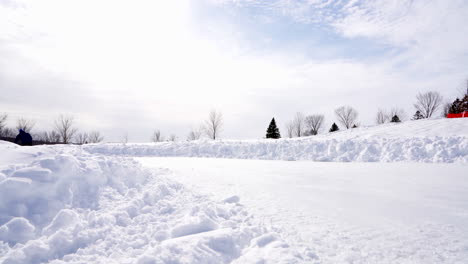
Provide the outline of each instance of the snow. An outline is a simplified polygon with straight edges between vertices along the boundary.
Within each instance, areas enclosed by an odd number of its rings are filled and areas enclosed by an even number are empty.
[[[203,157],[249,159],[284,160],[301,160],[349,162],[407,162],[446,163],[455,162],[468,163],[468,119],[437,119],[429,120],[408,121],[396,124],[392,123],[373,127],[366,127],[302,138],[273,140],[234,140],[212,141],[203,140],[187,142],[166,142],[151,144],[112,144],[88,145],[83,148],[89,152],[110,155],[114,155],[170,157]]]
[[[169,142],[153,144],[102,144],[79,146],[62,145],[23,147],[0,141],[0,263],[298,263],[464,263],[468,257],[468,174],[468,119],[441,119],[416,121],[361,128],[300,139]]]
[[[245,207],[231,199],[214,200],[167,177],[170,171],[163,169],[144,169],[134,159],[89,154],[74,146],[52,146],[18,147],[14,145],[2,143],[0,147],[0,170],[2,177],[0,183],[0,263],[177,263],[300,263],[303,257],[260,221],[251,215]],[[275,240],[264,240],[267,236],[275,237]]]
[[[186,185],[211,195],[216,200],[227,196],[229,201],[240,202],[256,216],[262,218],[265,225],[276,230],[289,245],[304,253],[304,258],[321,263],[465,263],[468,258],[468,197],[468,164],[387,163],[320,163],[305,161],[280,161],[195,158],[137,158],[145,166],[171,169],[173,178]],[[260,245],[265,241],[270,241],[270,235],[258,239],[256,243]]]

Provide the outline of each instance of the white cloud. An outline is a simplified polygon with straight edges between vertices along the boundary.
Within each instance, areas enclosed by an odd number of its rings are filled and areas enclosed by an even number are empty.
[[[176,133],[182,139],[189,128],[200,123],[211,108],[218,108],[224,112],[226,121],[225,137],[261,137],[273,114],[282,126],[297,111],[325,113],[331,124],[333,109],[342,104],[351,104],[360,110],[363,123],[372,124],[375,109],[381,106],[406,106],[409,111],[415,93],[420,89],[438,89],[442,83],[447,86],[460,81],[463,69],[427,78],[417,77],[414,73],[421,69],[441,72],[442,65],[451,69],[462,64],[458,56],[466,56],[466,38],[465,29],[456,28],[467,9],[459,2],[428,4],[391,1],[268,1],[236,1],[237,9],[231,12],[241,12],[252,4],[266,12],[255,17],[267,24],[275,20],[277,15],[290,17],[297,23],[323,23],[348,38],[368,38],[404,49],[398,56],[386,54],[371,62],[345,59],[338,56],[328,60],[312,60],[296,49],[280,49],[267,52],[261,50],[259,43],[268,42],[263,33],[257,37],[254,28],[246,28],[237,20],[215,16],[202,22],[190,16],[197,1],[121,1],[23,0],[15,5],[0,5],[0,31],[7,33],[0,37],[0,84],[10,90],[4,93],[0,105],[15,116],[28,115],[46,123],[59,112],[71,112],[77,116],[81,126],[87,129],[99,129],[106,133],[109,140],[117,140],[127,130],[131,140],[143,141],[150,137],[152,128],[160,128],[165,134]],[[226,2],[216,1],[219,8]],[[323,47],[311,47],[323,52]],[[397,68],[398,63],[406,67]]]
[[[465,0],[453,1],[435,0],[431,1],[421,0],[398,0],[390,1],[375,0],[371,1],[363,1],[358,5],[352,5],[344,10],[346,16],[332,24],[346,37],[365,37],[388,43],[395,46],[405,48],[406,52],[402,55],[415,66],[414,69],[428,70],[432,73],[442,70],[448,71],[454,71],[456,67],[463,67],[464,63],[460,65],[461,58],[467,58],[468,50],[468,27],[463,26],[468,16],[468,6]]]

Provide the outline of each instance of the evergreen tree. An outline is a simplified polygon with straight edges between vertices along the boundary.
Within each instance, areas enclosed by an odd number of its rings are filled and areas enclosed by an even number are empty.
[[[358,127],[355,123],[352,128],[357,128]]]
[[[413,120],[425,119],[424,118],[424,117],[419,110],[417,111],[416,112],[414,116],[413,115]]]
[[[339,127],[335,124],[337,123],[333,123],[333,124],[330,129],[329,132],[334,132],[339,130]]]
[[[456,114],[460,113],[462,109],[461,108],[462,101],[461,101],[457,98],[452,104],[449,110],[449,113],[452,114]]]
[[[279,130],[277,126],[274,117],[271,121],[267,130],[266,138],[270,138],[277,139],[281,138]]]
[[[468,111],[468,94],[466,94],[462,100],[461,99],[460,108],[461,112],[463,112]]]
[[[391,122],[397,123],[401,122],[401,121],[398,116],[399,115],[394,115],[391,120]]]

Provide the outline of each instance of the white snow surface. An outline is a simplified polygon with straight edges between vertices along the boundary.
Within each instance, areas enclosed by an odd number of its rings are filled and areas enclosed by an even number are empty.
[[[356,264],[379,263],[432,263],[463,264],[468,262],[468,165],[459,163],[445,164],[417,163],[342,163],[328,162],[252,160],[172,157],[168,158],[138,158],[147,167],[165,167],[172,171],[172,177],[185,184],[211,195],[215,199],[229,198],[225,201],[241,202],[255,215],[272,226],[290,246],[308,252],[311,259],[303,263],[351,263]]]
[[[79,147],[69,146],[49,146],[21,147],[0,141],[0,263],[8,264],[19,263],[298,263],[307,259],[302,256],[309,252],[299,252],[287,244],[280,235],[250,214],[237,200],[230,197],[214,200],[191,189],[167,177],[169,171],[165,169],[144,169],[133,159],[89,154]]]
[[[468,258],[468,136],[468,119],[441,119],[416,121],[355,129],[305,138],[276,140],[168,142],[153,144],[102,144],[79,146],[64,145],[23,147],[0,141],[0,263],[226,263],[465,263]],[[232,159],[198,159],[193,157],[224,157]],[[336,163],[332,161],[363,161],[367,162]],[[311,162],[307,160],[332,162]]]
[[[203,157],[249,159],[282,160],[303,160],[349,162],[355,161],[362,162],[404,162],[449,163],[453,162],[462,163],[468,163],[468,118],[460,118],[458,119],[441,119],[409,121],[401,123],[391,123],[378,126],[357,128],[338,132],[321,134],[316,136],[299,138],[272,140],[231,140],[211,141],[207,140],[137,144],[109,144],[87,145],[83,148],[91,153],[97,153],[109,155],[115,155],[167,157]]]

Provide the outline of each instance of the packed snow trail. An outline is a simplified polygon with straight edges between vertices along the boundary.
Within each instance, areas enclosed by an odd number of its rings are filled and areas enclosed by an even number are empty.
[[[169,171],[164,169],[144,169],[133,159],[91,155],[74,146],[22,147],[0,141],[0,263],[8,264],[61,263],[261,263],[296,263],[309,262],[315,255],[305,248],[300,252],[288,245],[282,238],[259,219],[254,218],[245,207],[231,199],[214,200],[168,178]]]
[[[407,162],[446,163],[468,163],[468,117],[459,119],[445,119],[409,121],[399,124],[392,123],[378,126],[357,128],[333,133],[326,133],[315,136],[289,139],[269,140],[226,140],[214,141],[204,140],[185,142],[165,142],[150,144],[100,144],[82,146],[88,152],[109,155],[121,155],[145,157],[149,156],[160,157],[202,157],[248,159],[279,160],[301,160],[351,162]]]
[[[462,164],[388,163],[321,163],[305,161],[275,161],[193,158],[137,158],[147,167],[158,167],[163,166],[174,172],[172,176],[179,181],[212,195],[214,200],[229,196],[237,199],[258,217],[269,223],[279,233],[284,234],[289,245],[300,248],[307,247],[316,254],[316,262],[324,263],[465,263],[468,258],[468,165]]]

